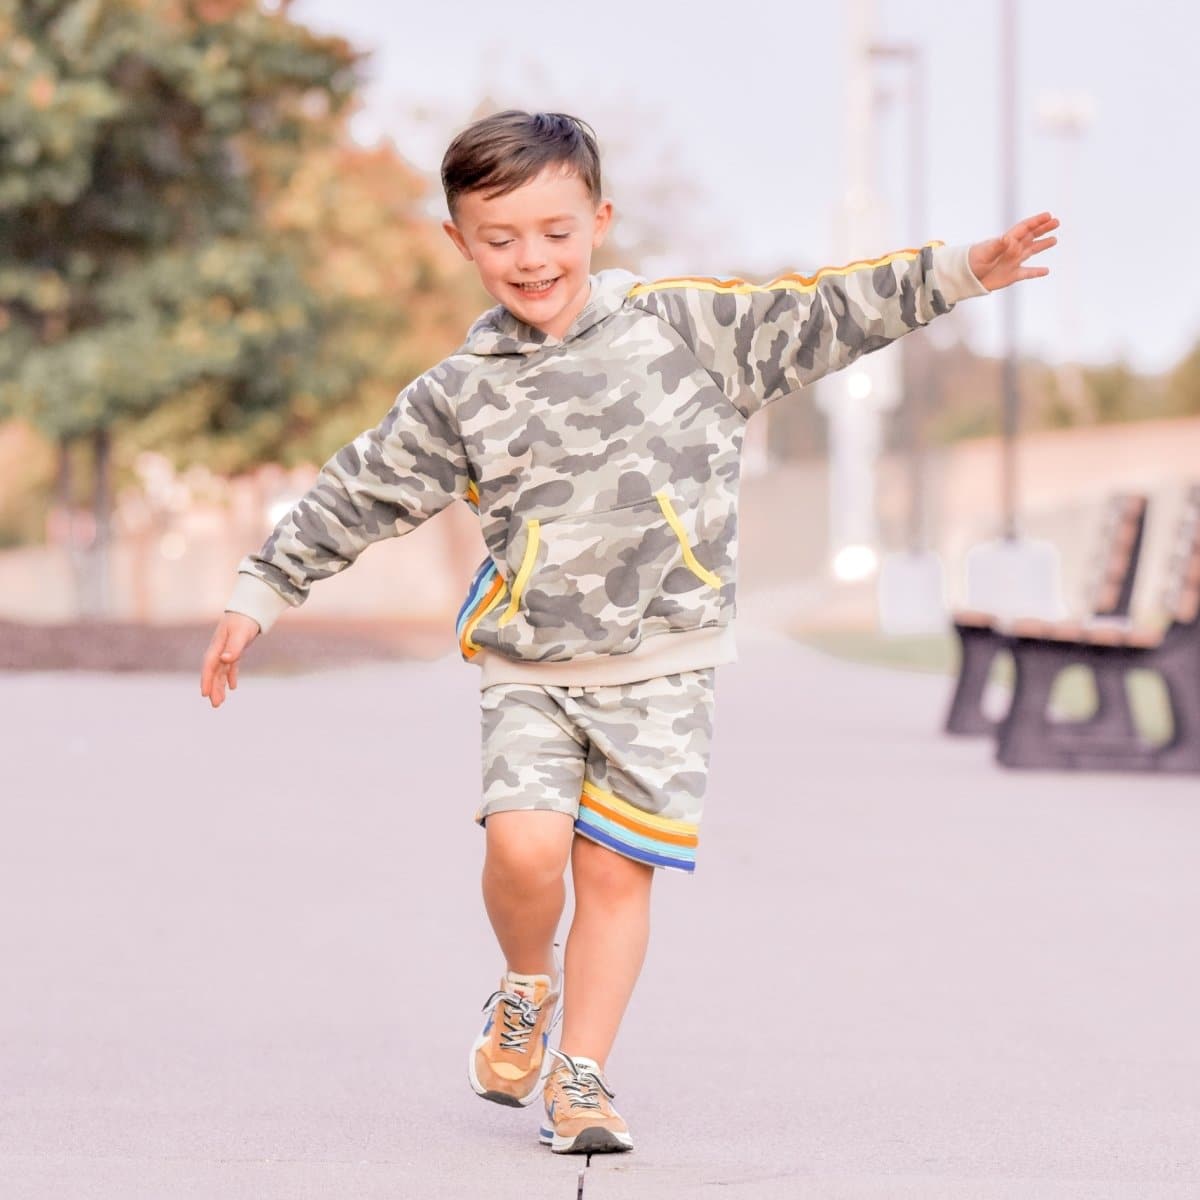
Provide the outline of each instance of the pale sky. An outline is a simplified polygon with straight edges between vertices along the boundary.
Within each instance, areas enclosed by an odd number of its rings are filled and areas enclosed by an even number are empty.
[[[366,109],[354,128],[366,141],[386,132],[415,165],[434,173],[443,148],[485,93],[504,107],[565,109],[596,125],[616,208],[645,212],[654,176],[675,180],[660,224],[676,231],[663,271],[769,276],[786,267],[810,270],[834,261],[834,228],[843,182],[845,5],[834,0],[720,4],[700,0],[684,5],[613,0],[589,6],[542,0],[513,4],[464,0],[440,9],[381,0],[295,0],[292,16],[373,52]],[[1188,0],[1096,3],[1082,0],[1020,0],[1021,89],[1019,191],[1021,214],[1050,209],[1063,219],[1062,244],[1047,256],[1051,277],[1021,287],[1021,348],[1050,357],[1103,361],[1119,356],[1146,371],[1168,368],[1200,338],[1200,262],[1193,216],[1200,187],[1196,126],[1200,90],[1194,47],[1200,42],[1200,9]],[[891,214],[882,245],[861,247],[852,257],[879,254],[917,240],[973,241],[1002,231],[998,98],[1000,0],[876,0],[879,40],[918,44],[927,59],[927,228],[915,232],[909,219],[903,67],[882,66],[877,78],[896,96],[880,110],[879,191]],[[1082,96],[1090,113],[1086,130],[1074,140],[1046,133],[1038,114],[1046,98]],[[999,303],[971,301],[968,321],[979,349],[996,350]]]

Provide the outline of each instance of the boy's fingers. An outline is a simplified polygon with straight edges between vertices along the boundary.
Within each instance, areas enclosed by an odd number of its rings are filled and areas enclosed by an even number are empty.
[[[1039,237],[1050,232],[1059,227],[1060,221],[1048,214],[1044,214],[1029,224],[1027,232],[1028,236],[1032,238]]]
[[[1022,263],[1028,259],[1051,248],[1057,244],[1058,239],[1052,236],[1024,242],[1014,248],[1010,260],[1017,264]]]
[[[216,672],[225,641],[224,633],[219,628],[206,650],[202,664],[201,683],[201,693],[203,697],[209,695],[214,682]]]
[[[1023,219],[1014,229],[1014,232],[1019,231],[1032,231],[1041,227],[1047,223],[1055,220],[1050,212],[1043,212]]]
[[[1023,219],[1011,228],[1006,236],[1018,242],[1025,242],[1058,227],[1059,221],[1047,212]]]
[[[201,695],[209,698],[215,708],[225,700],[227,690],[235,690],[237,686],[237,666],[243,652],[255,639],[260,631],[257,623],[240,615],[227,613],[218,624],[203,659],[201,675]]]

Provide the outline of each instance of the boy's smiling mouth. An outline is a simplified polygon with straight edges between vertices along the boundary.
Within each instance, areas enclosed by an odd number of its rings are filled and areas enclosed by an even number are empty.
[[[554,279],[537,281],[523,282],[518,282],[513,285],[525,295],[535,296],[544,294],[550,291],[560,277],[555,277]]]

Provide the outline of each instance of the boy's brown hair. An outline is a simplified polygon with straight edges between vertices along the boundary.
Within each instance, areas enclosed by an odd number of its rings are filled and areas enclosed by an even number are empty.
[[[518,110],[507,110],[474,122],[453,139],[442,160],[441,177],[451,218],[462,194],[481,190],[490,198],[511,192],[538,175],[547,166],[558,163],[578,174],[597,205],[601,199],[601,167],[596,135],[586,122],[564,113],[530,113]]]

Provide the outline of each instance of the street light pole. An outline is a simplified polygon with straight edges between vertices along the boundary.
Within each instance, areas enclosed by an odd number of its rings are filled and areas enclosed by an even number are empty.
[[[1017,536],[1016,511],[1017,506],[1016,447],[1019,425],[1019,391],[1017,337],[1018,331],[1017,288],[1008,287],[1001,296],[1003,361],[1002,375],[1003,433],[1001,480],[1003,527],[1003,538],[1013,542]],[[1016,224],[1018,190],[1017,167],[1017,23],[1016,0],[1001,0],[1001,179],[1003,227],[1007,229]]]
[[[851,369],[823,382],[817,394],[817,406],[827,414],[829,423],[830,519],[831,571],[843,583],[862,583],[876,575],[879,567],[879,539],[875,473],[880,449],[882,414],[894,407],[899,398],[898,364],[894,354],[886,350],[859,358]],[[877,0],[847,0],[845,7],[846,26],[845,117],[845,188],[836,219],[836,252],[846,261],[861,258],[879,239],[883,222],[876,184],[877,158],[872,152],[874,98],[869,51],[876,22]]]
[[[902,61],[907,68],[909,122],[908,207],[908,226],[914,245],[920,244],[928,235],[925,208],[925,178],[927,170],[925,142],[924,85],[924,64],[919,46],[906,43],[874,43],[868,51],[872,59]],[[917,377],[915,343],[908,338],[901,345],[905,427],[908,455],[908,478],[907,549],[912,554],[921,554],[925,549],[924,511],[925,507],[924,398]]]
[[[943,569],[939,556],[928,547],[926,526],[925,398],[922,392],[928,377],[918,373],[919,344],[912,336],[901,343],[905,437],[908,469],[906,544],[902,552],[885,555],[881,565],[878,593],[878,617],[881,630],[893,634],[922,634],[943,631],[946,621]],[[869,50],[872,59],[902,61],[907,68],[908,133],[908,188],[907,235],[918,246],[929,236],[925,201],[927,172],[924,59],[918,46],[906,43],[874,43]]]
[[[1055,210],[1069,223],[1076,212],[1075,193],[1079,147],[1094,118],[1095,108],[1091,97],[1085,93],[1045,94],[1038,105],[1039,127],[1048,134],[1063,139],[1062,153],[1058,156],[1060,168],[1060,198]],[[1060,298],[1061,341],[1059,364],[1055,372],[1063,401],[1076,416],[1087,416],[1087,398],[1083,375],[1079,363],[1078,326],[1078,265],[1080,261],[1077,236],[1073,236],[1069,248],[1059,252],[1060,274],[1057,286]]]
[[[925,452],[925,403],[924,388],[928,381],[928,370],[918,379],[916,344],[911,342],[906,345],[907,355],[906,386],[910,396],[910,415],[911,427],[909,548],[914,554],[926,550],[925,511],[926,507],[925,484],[926,473]],[[913,47],[910,74],[911,148],[913,162],[911,171],[910,220],[916,244],[922,244],[928,236],[925,196],[927,167],[925,137],[924,61],[919,48]]]
[[[1001,620],[1031,617],[1054,620],[1062,616],[1060,553],[1052,543],[1018,536],[1017,442],[1020,420],[1018,353],[1018,287],[1007,287],[999,299],[1001,307],[1003,360],[1002,365],[1001,524],[1000,537],[973,546],[966,555],[967,607],[992,613]],[[1007,229],[1018,220],[1017,91],[1017,0],[1000,0],[1000,152],[1002,217]]]

